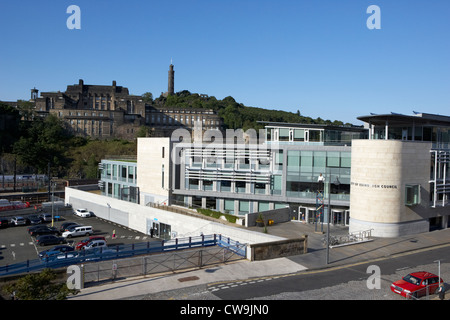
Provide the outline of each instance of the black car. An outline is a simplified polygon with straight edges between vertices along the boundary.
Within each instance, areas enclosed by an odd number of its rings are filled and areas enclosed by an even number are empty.
[[[53,235],[47,234],[49,235],[43,235],[36,237],[36,244],[43,246],[53,244],[62,244],[66,243],[66,242],[65,238]]]
[[[9,226],[9,222],[8,219],[2,218],[0,218],[0,228],[7,228]]]
[[[33,225],[40,224],[42,222],[39,216],[35,215],[31,215],[26,217],[26,224],[29,225]]]
[[[46,227],[43,225],[33,225],[35,226],[31,226],[27,228],[28,233],[31,234],[31,232],[40,228]]]
[[[42,226],[39,228],[34,228],[31,230],[29,232],[30,235],[35,237],[40,235],[51,234],[55,234],[53,235],[59,234],[59,231],[54,227]]]
[[[70,226],[74,226],[79,224],[78,223],[72,222],[64,222],[60,227],[59,231],[61,232],[59,233],[64,233],[62,232],[67,231]]]

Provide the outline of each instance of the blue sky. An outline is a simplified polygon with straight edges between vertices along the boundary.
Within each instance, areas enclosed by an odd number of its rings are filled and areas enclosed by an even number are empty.
[[[80,78],[87,84],[111,84],[113,80],[138,95],[148,91],[156,97],[167,90],[167,72],[172,58],[175,66],[175,91],[187,90],[221,98],[231,96],[244,105],[295,112],[299,110],[305,116],[362,124],[355,118],[363,114],[395,112],[409,114],[416,111],[450,115],[450,0],[295,0],[185,0],[159,1],[77,0],[9,1],[1,0],[0,5],[0,100],[29,99],[31,88],[35,87],[41,91],[65,91],[67,85],[77,83]],[[66,27],[67,7],[73,4],[81,8],[81,30],[70,30]],[[377,4],[381,10],[381,30],[369,30],[366,25],[368,5]]]

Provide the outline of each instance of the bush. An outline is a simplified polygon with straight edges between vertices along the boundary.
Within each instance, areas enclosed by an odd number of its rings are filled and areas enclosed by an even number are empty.
[[[198,212],[204,215],[218,219],[222,216],[224,216],[228,222],[235,223],[237,218],[236,216],[229,214],[224,214],[220,212],[209,209],[198,208],[197,211]]]

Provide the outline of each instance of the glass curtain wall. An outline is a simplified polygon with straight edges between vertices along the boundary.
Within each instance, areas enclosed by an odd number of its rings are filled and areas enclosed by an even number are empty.
[[[293,151],[289,150],[287,156],[286,196],[290,197],[303,199],[307,198],[314,199],[319,186],[318,178],[321,173],[327,180],[329,173],[331,176],[331,200],[349,200],[350,188],[350,161],[351,157],[350,152],[312,151]]]

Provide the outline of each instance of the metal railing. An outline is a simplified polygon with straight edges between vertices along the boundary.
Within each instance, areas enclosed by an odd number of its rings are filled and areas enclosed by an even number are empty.
[[[154,241],[123,245],[108,246],[107,248],[102,248],[95,252],[89,250],[75,251],[60,255],[58,259],[51,260],[45,259],[40,259],[28,260],[23,262],[0,267],[0,277],[9,275],[39,271],[45,268],[50,268],[54,269],[82,263],[128,258],[140,255],[152,254],[196,248],[218,246],[224,248],[244,257],[246,256],[246,245],[232,240],[226,237],[214,234],[212,235],[207,235],[169,240]]]
[[[207,266],[220,264],[243,259],[243,257],[229,250],[225,247],[217,246],[207,247],[190,250],[168,252],[152,255],[146,255],[127,259],[104,261],[98,263],[86,264],[83,266],[82,271],[85,287],[99,282],[112,281],[125,278],[175,272],[180,270],[195,269]]]

